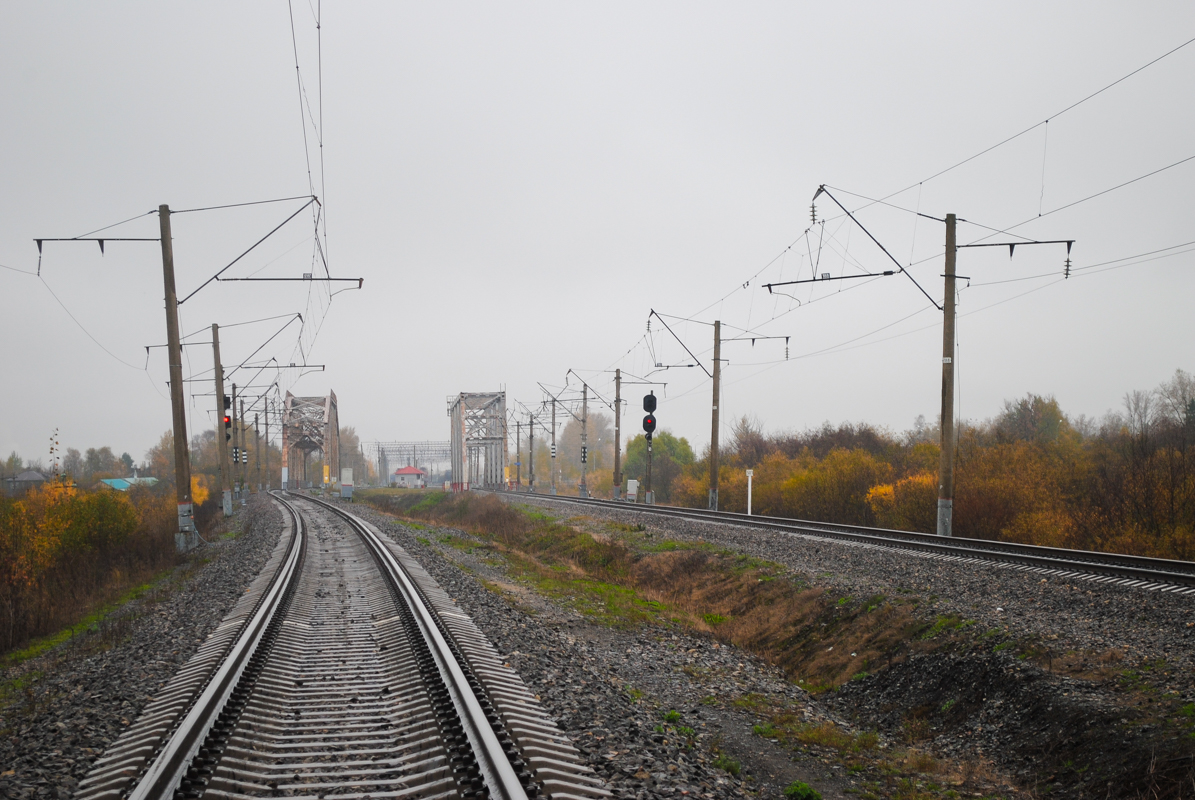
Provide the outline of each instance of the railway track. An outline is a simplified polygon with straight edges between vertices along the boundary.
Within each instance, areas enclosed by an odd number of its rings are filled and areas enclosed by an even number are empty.
[[[1143,590],[1195,595],[1195,562],[1180,561],[1036,546],[956,537],[944,538],[928,534],[709,510],[656,505],[632,504],[599,499],[530,494],[519,496],[641,514],[727,524],[770,530],[792,535],[836,540],[859,546],[911,551],[929,557],[966,563],[997,563],[1011,568],[1049,575],[1139,588]]]
[[[340,798],[553,798],[577,800],[610,796],[512,669],[507,668],[484,636],[418,564],[371,525],[330,503],[288,495],[275,497],[288,517],[288,528],[260,576],[195,655],[146,707],[139,719],[99,758],[75,795],[81,800],[281,797]]]

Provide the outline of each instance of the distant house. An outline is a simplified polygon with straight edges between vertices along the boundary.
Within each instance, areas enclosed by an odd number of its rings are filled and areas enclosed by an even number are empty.
[[[153,477],[136,477],[128,478],[101,479],[100,483],[112,489],[123,492],[136,485],[141,485],[149,487],[158,483],[158,479]]]
[[[30,489],[40,485],[47,481],[49,477],[39,472],[30,470],[21,473],[13,477],[7,478],[3,480],[5,493],[11,496],[18,496],[23,494]]]
[[[426,473],[416,467],[411,466],[407,466],[396,470],[390,477],[390,485],[405,488],[424,488],[426,485]]]

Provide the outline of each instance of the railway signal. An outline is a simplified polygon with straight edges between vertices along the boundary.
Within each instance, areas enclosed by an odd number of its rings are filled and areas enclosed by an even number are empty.
[[[240,463],[240,448],[236,446],[233,446],[232,451],[232,461],[235,465],[235,463]]]
[[[645,432],[646,439],[650,441],[657,425],[657,422],[654,414],[650,413],[643,418],[643,429]]]
[[[581,449],[581,463],[587,463],[587,446],[583,445]]]
[[[223,408],[224,406],[223,422],[226,441],[230,441],[232,437],[232,421],[230,413],[231,403],[231,397],[227,395],[223,395]]]
[[[653,391],[643,398],[643,410],[649,414],[654,413],[657,406],[657,399],[654,395],[654,391]]]

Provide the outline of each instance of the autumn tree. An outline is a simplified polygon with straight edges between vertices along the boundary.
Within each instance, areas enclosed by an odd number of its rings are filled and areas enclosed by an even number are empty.
[[[658,502],[663,503],[672,502],[675,482],[680,478],[685,467],[693,464],[695,459],[693,449],[684,437],[677,438],[668,431],[658,430],[653,434],[652,447],[652,489]],[[627,453],[623,470],[625,479],[637,479],[640,483],[640,492],[645,490],[647,443],[643,434],[638,434],[628,443]]]

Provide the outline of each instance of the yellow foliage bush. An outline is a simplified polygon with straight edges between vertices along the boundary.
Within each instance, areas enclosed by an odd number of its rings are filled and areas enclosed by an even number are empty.
[[[0,498],[0,650],[10,649],[30,637],[46,632],[106,588],[112,575],[132,576],[157,569],[174,558],[170,525],[175,514],[162,514],[163,507],[170,511],[170,499],[144,490],[127,494],[108,490],[81,491],[56,481],[33,489],[19,499]]]
[[[192,499],[193,505],[201,505],[207,501],[210,495],[210,490],[208,486],[208,476],[203,474],[193,474],[191,478]]]
[[[866,497],[866,501],[874,516],[876,526],[884,528],[932,533],[936,527],[937,484],[936,475],[926,472],[920,472],[901,479],[894,484],[883,484],[872,487]]]

